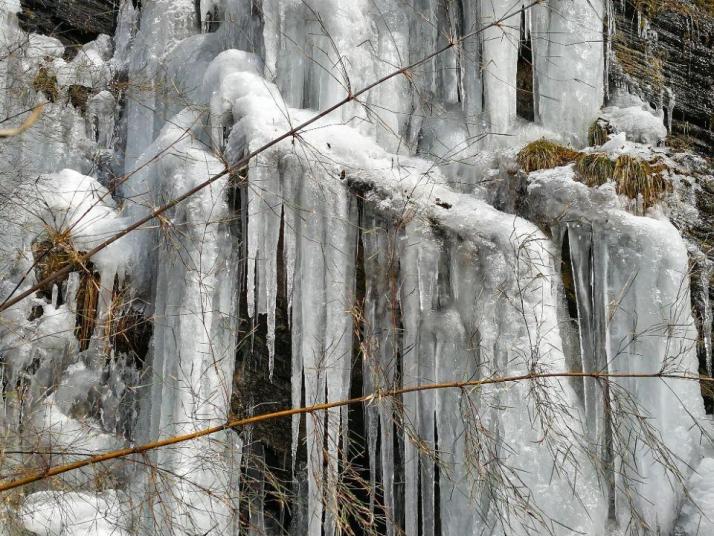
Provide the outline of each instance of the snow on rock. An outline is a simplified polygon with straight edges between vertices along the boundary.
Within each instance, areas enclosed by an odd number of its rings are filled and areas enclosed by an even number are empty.
[[[131,534],[126,526],[124,515],[121,511],[122,493],[111,490],[100,493],[45,491],[35,492],[28,496],[23,505],[21,515],[25,529],[39,536],[127,536]]]
[[[683,506],[674,532],[677,536],[682,535],[702,535],[712,533],[714,529],[714,458],[705,458],[698,466],[690,477],[687,486],[689,493],[688,499]]]
[[[656,146],[665,140],[668,133],[663,121],[663,117],[654,114],[649,105],[643,104],[621,108],[616,106],[612,106],[603,108],[600,117],[604,118],[613,128],[615,132],[625,134],[628,140],[640,143],[648,144]]]

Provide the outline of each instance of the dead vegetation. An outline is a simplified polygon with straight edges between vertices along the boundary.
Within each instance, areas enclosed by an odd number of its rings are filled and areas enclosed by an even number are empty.
[[[101,283],[99,273],[95,272],[91,262],[82,265],[78,262],[83,253],[75,248],[68,231],[61,232],[48,228],[45,232],[45,239],[35,242],[32,246],[35,268],[35,277],[39,281],[69,265],[81,266],[80,284],[77,293],[77,321],[75,333],[80,343],[80,351],[87,348],[96,324]],[[105,330],[108,344],[117,352],[137,355],[142,359],[146,354],[152,329],[150,321],[146,318],[140,305],[130,297],[130,287],[126,281],[120,285],[117,278],[114,282],[111,302],[108,307]],[[38,295],[48,300],[52,299],[53,288],[56,284],[58,288],[58,304],[64,303],[65,298],[64,293],[68,277],[39,289]]]
[[[527,144],[518,154],[517,159],[520,166],[527,172],[543,169],[548,169],[565,165],[574,161],[579,153],[573,149],[544,138]]]
[[[39,93],[43,93],[49,102],[55,102],[58,98],[60,93],[56,75],[46,67],[42,66],[39,69],[33,81],[32,86],[35,91]]]
[[[575,168],[579,180],[589,186],[594,187],[600,186],[609,181],[614,181],[617,193],[632,199],[637,199],[641,196],[644,209],[649,208],[661,200],[665,193],[671,191],[671,183],[664,178],[663,173],[666,168],[662,162],[649,162],[637,157],[624,154],[613,160],[606,153],[583,153],[576,159]]]
[[[91,267],[87,267],[90,268],[82,273],[79,286],[76,303],[77,308],[75,334],[79,342],[79,346],[80,352],[88,349],[94,330],[96,322],[99,300],[100,288],[100,277],[98,273],[91,271]]]
[[[71,84],[68,89],[68,99],[69,103],[83,114],[86,113],[88,101],[92,93],[92,88],[77,84]]]
[[[608,141],[608,137],[613,131],[609,124],[606,120],[600,118],[595,120],[588,130],[588,144],[591,146],[598,146],[602,145]]]
[[[41,281],[78,260],[80,254],[75,248],[68,230],[59,231],[47,226],[44,233],[44,238],[34,242],[31,247],[34,259],[34,269],[36,280]],[[39,295],[49,299],[52,295],[52,283],[37,290]],[[66,277],[56,282],[60,287],[67,279]]]
[[[609,181],[614,182],[618,194],[637,200],[641,195],[643,209],[647,209],[662,199],[665,193],[671,191],[671,184],[664,176],[663,172],[667,169],[664,163],[657,161],[648,161],[635,156],[623,154],[614,159],[605,153],[589,153],[579,152],[549,140],[542,139],[527,144],[517,155],[518,164],[527,172],[544,169],[549,169],[573,163],[576,174],[576,179],[591,187],[601,186]],[[604,136],[607,128],[596,121],[591,128],[595,137]]]
[[[654,18],[663,13],[676,13],[688,17],[695,17],[701,10],[709,14],[714,14],[714,2],[711,0],[632,0],[632,4],[636,9],[649,18]]]

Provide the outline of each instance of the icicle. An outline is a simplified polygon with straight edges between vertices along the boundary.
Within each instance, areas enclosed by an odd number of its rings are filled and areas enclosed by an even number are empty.
[[[405,386],[417,383],[420,379],[418,353],[418,335],[421,316],[420,300],[417,270],[418,256],[418,244],[421,238],[415,224],[410,223],[399,243],[401,264],[400,279],[400,303],[403,314],[403,324],[402,381]],[[408,393],[403,396],[404,416],[404,473],[405,481],[404,496],[405,518],[405,536],[416,536],[420,533],[418,527],[419,519],[418,511],[419,483],[418,469],[419,465],[418,451],[412,436],[418,417],[418,394]]]
[[[482,44],[483,58],[482,56],[485,111],[490,119],[490,131],[494,133],[506,133],[516,116],[517,63],[519,34],[518,25],[510,21],[504,24],[500,24],[486,28],[483,32]],[[481,25],[484,27],[499,20],[511,12],[514,7],[514,3],[508,0],[484,0],[481,10]]]
[[[585,143],[588,126],[603,103],[603,74],[604,66],[602,40],[603,0],[554,0],[547,5],[537,7],[539,22],[534,40],[535,80],[538,114],[542,125],[556,132],[567,132],[574,143]],[[552,35],[560,35],[563,39],[551,39]]]
[[[322,193],[325,197],[327,218],[325,224],[325,235],[323,249],[326,261],[325,272],[325,296],[326,304],[324,360],[327,402],[335,402],[349,397],[349,377],[351,369],[353,320],[349,312],[353,304],[354,284],[354,260],[356,252],[356,231],[352,224],[354,212],[352,205],[352,197],[337,179],[328,175],[322,178]],[[339,448],[345,448],[340,442],[346,422],[341,422],[341,408],[328,409],[327,422],[327,456],[326,481],[329,491],[337,486],[339,453]],[[339,518],[337,494],[327,491],[326,495],[328,508],[325,520],[325,534],[329,536],[335,533],[336,522]]]

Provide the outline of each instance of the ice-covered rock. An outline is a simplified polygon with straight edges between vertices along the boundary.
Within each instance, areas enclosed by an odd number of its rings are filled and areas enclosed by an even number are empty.
[[[674,534],[679,535],[690,535],[707,534],[714,531],[714,459],[708,458],[702,460],[689,479],[688,484],[689,497],[683,506],[680,515]]]
[[[111,490],[98,494],[94,493],[41,491],[31,494],[24,503],[21,514],[25,529],[40,536],[126,536],[130,534],[125,517],[121,510],[122,494]]]
[[[656,146],[663,142],[668,133],[661,115],[657,115],[650,109],[648,105],[636,105],[623,108],[614,106],[603,108],[600,116],[607,121],[616,133],[624,133],[628,140],[640,143],[648,144]]]

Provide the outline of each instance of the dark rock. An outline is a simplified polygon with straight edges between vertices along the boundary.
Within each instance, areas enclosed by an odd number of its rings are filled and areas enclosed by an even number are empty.
[[[115,0],[21,0],[22,11],[19,15],[20,26],[24,31],[53,36],[60,40],[67,48],[66,55],[70,58],[74,56],[79,46],[95,39],[100,34],[114,35],[116,23],[116,18],[119,2]]]
[[[671,142],[680,149],[690,148],[710,155],[714,150],[714,133],[712,129],[714,112],[714,5],[704,0],[627,0],[623,2],[613,2],[615,30],[612,40],[612,59],[609,83],[611,88],[623,87],[634,93],[672,117]]]
[[[92,93],[92,89],[86,86],[75,84],[71,84],[68,89],[68,98],[71,105],[81,111],[82,114],[86,113],[87,105],[88,100]]]

